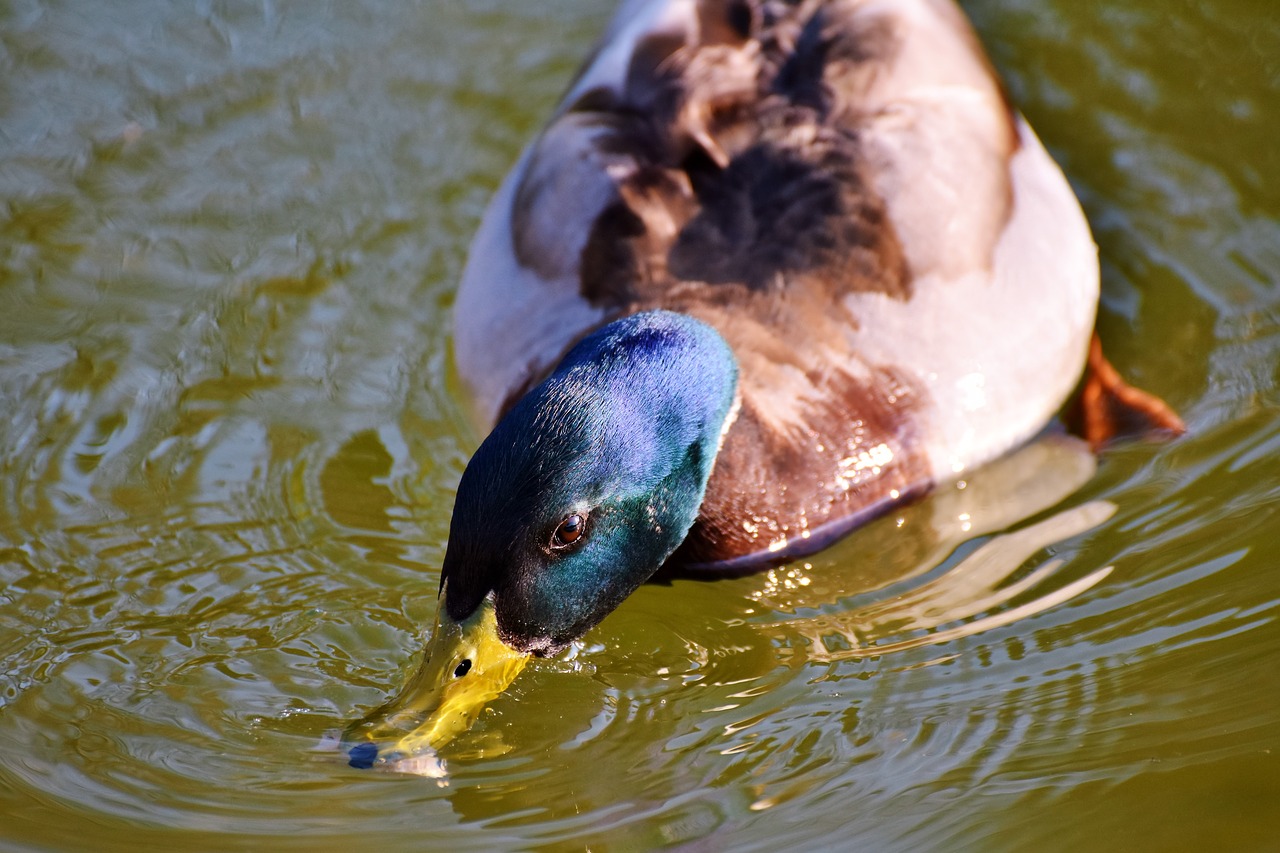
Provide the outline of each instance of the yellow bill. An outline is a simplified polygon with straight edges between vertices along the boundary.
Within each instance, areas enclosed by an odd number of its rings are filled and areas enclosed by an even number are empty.
[[[422,666],[407,682],[400,693],[348,729],[343,738],[352,766],[363,768],[407,759],[438,749],[471,726],[486,703],[500,695],[509,686],[526,664],[529,656],[510,647],[498,637],[494,603],[486,598],[471,616],[457,623],[445,611],[442,597]]]

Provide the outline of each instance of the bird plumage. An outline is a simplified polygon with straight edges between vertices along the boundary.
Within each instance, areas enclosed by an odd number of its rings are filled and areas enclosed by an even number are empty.
[[[950,0],[780,2],[636,1],[626,3],[550,122],[501,187],[474,242],[455,310],[457,364],[488,424],[545,376],[574,340],[611,319],[656,307],[706,321],[727,339],[741,366],[741,413],[721,452],[698,520],[675,561],[692,566],[736,565],[812,551],[852,526],[1027,439],[1060,407],[1079,377],[1093,324],[1098,288],[1096,252],[1082,214],[1061,172],[1008,102],[966,20]]]

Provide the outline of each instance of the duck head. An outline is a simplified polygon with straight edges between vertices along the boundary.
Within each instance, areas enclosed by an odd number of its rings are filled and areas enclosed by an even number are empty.
[[[509,685],[530,657],[553,655],[590,630],[658,569],[684,539],[697,516],[737,392],[737,362],[725,340],[708,325],[684,315],[655,310],[614,321],[582,340],[567,354],[552,375],[518,401],[481,445],[465,470],[457,494],[443,569],[436,624],[422,667],[398,696],[347,731],[351,763],[359,767],[436,748],[469,726],[484,705]]]

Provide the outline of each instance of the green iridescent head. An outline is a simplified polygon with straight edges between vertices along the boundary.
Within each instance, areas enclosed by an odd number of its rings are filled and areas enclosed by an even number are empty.
[[[635,315],[610,324],[580,342],[547,380],[519,401],[486,439],[466,469],[458,491],[443,571],[445,609],[456,621],[468,617],[485,597],[493,595],[500,638],[515,649],[536,654],[552,654],[591,628],[657,570],[683,540],[698,512],[737,385],[737,364],[727,344],[711,327],[684,315],[658,311]]]

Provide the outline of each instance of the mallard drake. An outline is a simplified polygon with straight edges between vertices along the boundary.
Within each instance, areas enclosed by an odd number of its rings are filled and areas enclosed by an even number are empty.
[[[1063,174],[1007,98],[965,17],[950,0],[626,0],[550,120],[496,192],[475,238],[455,305],[455,363],[489,432],[459,483],[443,570],[437,623],[423,669],[401,695],[347,732],[352,763],[361,766],[438,745],[469,725],[482,703],[506,688],[529,656],[553,655],[589,630],[659,570],[705,575],[741,572],[816,551],[857,526],[1026,441],[1064,406],[1087,362],[1100,288],[1097,255],[1085,218]]]

